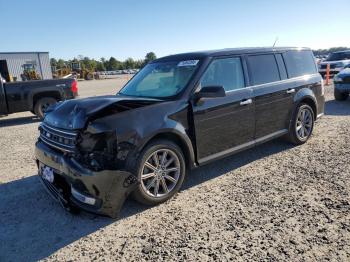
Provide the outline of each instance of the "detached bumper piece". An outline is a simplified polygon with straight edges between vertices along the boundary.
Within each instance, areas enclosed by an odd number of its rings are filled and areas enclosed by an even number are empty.
[[[129,172],[116,170],[105,170],[97,172],[85,168],[72,158],[57,151],[40,141],[36,143],[35,153],[39,170],[39,176],[41,181],[51,196],[61,204],[64,208],[69,210],[78,207],[87,211],[116,218],[126,198],[136,187],[138,183],[136,177]],[[42,174],[43,168],[49,168],[53,174],[53,181],[45,178]]]

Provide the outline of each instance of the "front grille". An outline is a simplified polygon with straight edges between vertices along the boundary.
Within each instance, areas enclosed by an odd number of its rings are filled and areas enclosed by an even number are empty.
[[[330,64],[330,69],[335,69],[336,68],[336,64]],[[327,69],[327,64],[322,64],[321,67],[321,69]]]
[[[54,128],[44,123],[42,123],[39,127],[40,135],[40,139],[45,143],[51,147],[52,147],[61,151],[74,153],[76,148],[76,144],[77,138],[78,133],[74,131],[69,130],[69,131],[56,128]]]

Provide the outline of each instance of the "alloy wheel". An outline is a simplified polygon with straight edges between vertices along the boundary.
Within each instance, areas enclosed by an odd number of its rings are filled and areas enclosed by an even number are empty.
[[[175,152],[169,149],[161,149],[154,152],[148,157],[143,166],[141,170],[141,184],[143,189],[146,193],[152,197],[162,197],[170,193],[176,186],[180,177],[181,167],[180,161],[178,157]]]
[[[308,108],[300,108],[296,121],[296,127],[295,125],[297,135],[300,140],[305,141],[310,135],[312,131],[313,125],[313,118],[312,114]]]

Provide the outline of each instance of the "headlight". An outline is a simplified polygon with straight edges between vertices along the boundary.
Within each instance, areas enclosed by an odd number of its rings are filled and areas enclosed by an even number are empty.
[[[334,82],[341,82],[344,80],[341,78],[337,75],[335,75],[334,78]]]

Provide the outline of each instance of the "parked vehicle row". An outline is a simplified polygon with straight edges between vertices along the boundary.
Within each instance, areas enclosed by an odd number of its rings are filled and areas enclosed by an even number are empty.
[[[323,77],[326,73],[328,64],[330,67],[330,73],[333,75],[338,73],[348,65],[350,64],[350,50],[344,50],[346,51],[341,51],[332,53],[323,61],[319,63],[319,72]]]
[[[129,193],[142,203],[150,205],[161,203],[172,197],[181,187],[187,171],[193,168],[252,147],[281,136],[286,136],[293,144],[304,144],[312,134],[314,123],[324,112],[324,91],[322,79],[319,73],[311,50],[306,48],[253,48],[249,49],[230,49],[172,55],[155,60],[148,64],[115,95],[72,100],[61,102],[50,108],[40,126],[40,135],[34,149],[41,180],[55,198],[64,206],[69,209],[78,207],[93,212],[115,217]]]
[[[102,75],[112,75],[129,74],[135,74],[140,70],[138,69],[126,69],[124,70],[109,71],[105,71],[97,72],[97,74]]]

